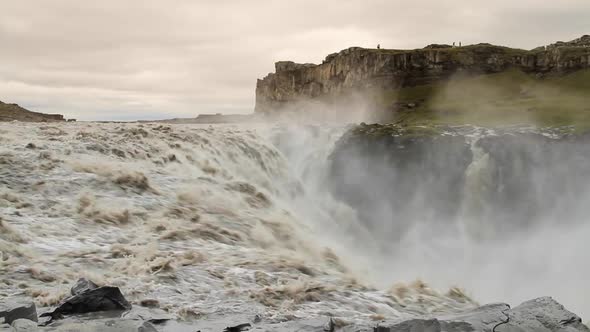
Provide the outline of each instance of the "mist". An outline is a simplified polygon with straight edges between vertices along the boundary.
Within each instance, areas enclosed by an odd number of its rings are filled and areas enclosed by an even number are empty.
[[[584,317],[590,314],[590,302],[582,294],[587,287],[585,256],[590,230],[587,221],[590,198],[590,155],[586,136],[576,132],[585,125],[586,99],[574,76],[534,78],[517,70],[485,76],[456,75],[447,82],[428,88],[423,100],[406,100],[401,94],[374,89],[342,93],[340,98],[295,101],[277,111],[273,121],[299,125],[273,138],[276,146],[284,153],[297,177],[302,179],[305,199],[295,205],[323,242],[328,243],[356,276],[380,289],[395,289],[399,283],[409,285],[418,279],[442,293],[457,288],[479,303],[504,302],[515,304],[540,296],[551,296]],[[415,102],[416,108],[401,110],[390,106]],[[369,125],[360,122],[393,124]]]
[[[586,222],[590,197],[588,178],[590,170],[587,165],[590,155],[585,140],[552,138],[529,129],[497,130],[469,127],[443,133],[439,137],[410,138],[386,136],[378,139],[364,138],[350,138],[343,140],[332,155],[331,173],[326,182],[334,196],[344,201],[356,211],[366,237],[357,239],[356,243],[369,243],[363,254],[366,262],[371,262],[370,275],[380,287],[389,287],[394,280],[407,282],[419,277],[438,289],[459,286],[480,303],[507,301],[515,304],[539,295],[550,295],[580,313],[588,314],[590,303],[580,292],[587,287],[584,259],[590,230]]]

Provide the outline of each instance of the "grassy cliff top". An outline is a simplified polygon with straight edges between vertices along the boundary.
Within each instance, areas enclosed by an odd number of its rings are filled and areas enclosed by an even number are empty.
[[[550,76],[541,78],[516,70],[512,70],[495,74],[467,77],[455,77],[448,81],[390,91],[379,91],[376,98],[378,107],[389,110],[395,123],[411,125],[447,125],[468,124],[490,126],[518,124],[545,126],[556,126],[573,125],[583,130],[590,129],[590,68],[562,76]]]

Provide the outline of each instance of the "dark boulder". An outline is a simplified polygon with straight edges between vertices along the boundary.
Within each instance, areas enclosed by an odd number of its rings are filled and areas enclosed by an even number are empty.
[[[504,329],[500,326],[495,330],[499,332],[506,331],[535,331],[544,332],[555,331],[566,332],[583,331],[588,332],[590,329],[582,323],[582,319],[575,314],[570,312],[564,308],[565,307],[549,297],[544,297],[525,302],[517,307],[507,312],[507,320]]]
[[[12,322],[18,319],[27,319],[36,322],[38,321],[37,313],[35,303],[29,300],[16,298],[17,299],[0,299],[0,323],[12,324]]]
[[[442,331],[441,326],[441,322],[436,319],[414,319],[405,321],[394,326],[390,327],[379,326],[374,329],[374,332],[394,332],[392,331],[401,332],[419,332],[417,331],[426,332],[438,332]],[[468,331],[474,331],[472,330],[465,330]]]
[[[224,329],[224,332],[239,332],[246,331],[250,330],[251,326],[251,324],[249,323],[243,323],[245,324],[240,324],[235,326],[227,327],[228,328]]]
[[[75,331],[94,332],[158,332],[154,325],[148,322],[143,322],[134,320],[114,319],[95,319],[97,320],[85,321],[77,321],[71,322],[67,320],[54,327],[53,326],[47,331],[58,332],[71,332]]]
[[[74,296],[85,292],[91,290],[98,288],[100,287],[93,282],[87,279],[81,277],[71,289],[71,295]]]
[[[59,319],[66,315],[105,311],[123,311],[131,309],[131,305],[123,296],[119,288],[107,286],[98,287],[92,282],[81,278],[71,290],[72,296],[62,301],[54,311],[43,314],[41,317],[51,317],[50,321],[55,319]]]

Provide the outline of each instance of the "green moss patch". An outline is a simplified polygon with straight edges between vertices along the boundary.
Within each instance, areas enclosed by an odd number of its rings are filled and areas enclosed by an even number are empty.
[[[504,125],[536,125],[546,127],[573,125],[582,130],[590,129],[590,70],[587,69],[563,76],[540,78],[515,70],[494,74],[471,77],[455,77],[447,82],[406,88],[389,91],[382,91],[377,102],[380,108],[388,109],[394,122],[406,125],[452,125],[469,124],[489,126]]]

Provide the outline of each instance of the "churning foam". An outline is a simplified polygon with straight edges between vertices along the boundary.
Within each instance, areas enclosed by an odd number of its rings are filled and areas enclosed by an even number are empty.
[[[473,307],[475,303],[456,285],[467,287],[467,292],[482,300],[519,300],[545,294],[545,289],[564,293],[548,295],[570,297],[571,284],[560,287],[532,279],[530,289],[499,289],[510,285],[510,269],[522,268],[522,259],[529,257],[523,248],[542,252],[552,261],[562,257],[564,262],[552,266],[551,278],[560,276],[556,269],[569,262],[567,255],[582,242],[569,241],[571,247],[564,247],[568,235],[584,238],[587,233],[574,228],[570,234],[540,230],[530,239],[515,238],[481,247],[464,236],[426,240],[419,228],[386,251],[353,208],[332,196],[328,185],[329,157],[345,129],[314,126],[285,127],[271,126],[203,126],[187,125],[71,123],[63,124],[29,124],[13,123],[0,125],[0,276],[0,295],[25,294],[35,297],[40,305],[53,305],[67,294],[67,286],[80,277],[88,277],[98,283],[120,286],[132,303],[153,302],[185,319],[194,319],[212,315],[251,314],[275,321],[313,316],[332,315],[345,322],[411,317],[430,312],[451,312]],[[481,154],[471,167],[468,185],[481,186],[487,158]],[[529,262],[527,273],[516,273],[520,277],[531,275],[539,265]],[[421,278],[449,292],[439,292],[417,278]],[[571,301],[572,309],[584,309],[582,302]],[[560,246],[538,247],[543,240]],[[507,298],[494,298],[498,293]]]

